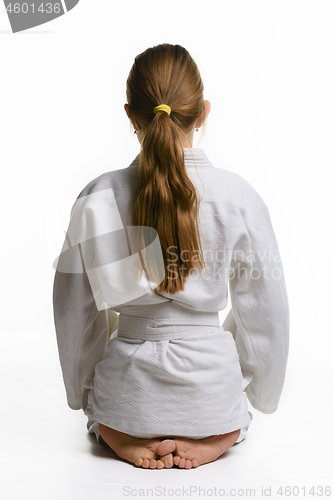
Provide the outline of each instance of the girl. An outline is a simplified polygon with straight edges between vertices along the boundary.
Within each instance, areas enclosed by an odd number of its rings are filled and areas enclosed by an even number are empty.
[[[95,433],[100,443],[111,447],[119,457],[144,468],[169,468],[174,465],[188,469],[215,460],[229,448],[244,438],[252,417],[247,408],[247,397],[253,407],[264,413],[273,413],[277,408],[284,381],[288,351],[289,312],[282,267],[276,241],[266,206],[255,190],[240,176],[212,165],[203,151],[192,147],[194,131],[202,126],[210,111],[210,103],[203,98],[203,85],[197,66],[187,51],[179,45],[163,44],[146,50],[136,58],[127,81],[127,102],[125,109],[141,145],[141,152],[128,168],[108,172],[90,182],[81,192],[74,205],[64,247],[58,261],[54,285],[54,314],[60,358],[69,407],[83,410],[88,417],[88,430]],[[229,283],[232,309],[224,324],[220,328],[218,312],[227,306]]]

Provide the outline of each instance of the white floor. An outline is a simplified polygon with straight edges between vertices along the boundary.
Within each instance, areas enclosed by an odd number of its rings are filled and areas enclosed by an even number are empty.
[[[137,468],[119,459],[110,451],[101,447],[86,430],[86,418],[83,413],[70,410],[67,405],[59,367],[24,366],[20,368],[1,365],[1,376],[1,475],[0,498],[4,500],[106,500],[128,498],[221,498],[225,496],[240,498],[326,498],[333,495],[332,466],[332,371],[319,371],[313,372],[289,370],[279,409],[274,415],[264,415],[252,409],[254,417],[246,440],[230,449],[226,454],[216,461],[192,470],[171,469],[167,470],[148,470]]]

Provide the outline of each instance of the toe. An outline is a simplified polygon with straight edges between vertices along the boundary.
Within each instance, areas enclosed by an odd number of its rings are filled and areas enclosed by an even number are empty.
[[[141,467],[146,468],[148,468],[150,463],[151,462],[147,459],[144,459],[142,463]]]
[[[199,466],[199,461],[197,459],[193,459],[192,462],[192,467],[195,468]]]
[[[155,459],[151,459],[150,462],[149,468],[154,469],[156,468],[157,464],[157,463]]]
[[[183,458],[181,458],[179,463],[178,465],[180,468],[184,468],[185,466],[186,460]]]
[[[134,461],[134,465],[139,466],[137,467],[141,467],[141,466],[143,462],[143,459],[139,457],[140,458],[138,458]]]
[[[172,467],[174,463],[173,459],[173,455],[171,453],[160,457],[161,462],[163,463],[165,468],[170,468]]]
[[[176,444],[174,440],[169,439],[165,439],[160,443],[156,449],[156,453],[161,456],[164,456],[169,454],[173,452],[176,448]]]
[[[161,469],[164,468],[164,464],[161,460],[157,460],[157,469]]]
[[[187,461],[186,459],[185,468],[185,469],[189,469],[192,468],[192,461],[188,459]]]
[[[179,465],[180,459],[180,457],[178,456],[174,456],[173,460],[175,465]]]

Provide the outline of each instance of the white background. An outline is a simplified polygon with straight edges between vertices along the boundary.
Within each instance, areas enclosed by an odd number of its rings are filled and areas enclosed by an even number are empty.
[[[3,394],[1,415],[4,438],[1,454],[9,472],[5,484],[6,499],[90,498],[98,490],[97,499],[122,497],[122,485],[206,484],[206,488],[228,483],[231,488],[257,486],[257,499],[262,497],[260,485],[329,485],[328,462],[332,404],[332,319],[332,207],[333,67],[333,5],[331,1],[185,1],[81,0],[73,10],[50,23],[13,35],[4,7],[0,5],[0,66],[1,255],[2,311],[0,357]],[[199,144],[216,167],[232,170],[248,180],[268,205],[283,261],[291,311],[291,345],[286,384],[278,412],[270,417],[256,412],[248,439],[222,459],[193,471],[144,471],[112,459],[85,435],[85,416],[67,409],[53,324],[52,302],[53,262],[60,250],[70,208],[87,182],[105,171],[126,168],[140,150],[124,111],[126,78],[136,55],[150,46],[165,42],[185,45],[198,64],[212,108],[204,135]],[[41,480],[32,473],[41,470]]]

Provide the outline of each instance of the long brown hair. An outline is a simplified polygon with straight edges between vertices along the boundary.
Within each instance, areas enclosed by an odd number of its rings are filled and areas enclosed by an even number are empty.
[[[199,209],[199,201],[195,188],[186,171],[183,147],[187,145],[186,135],[204,111],[203,84],[197,65],[186,49],[178,45],[163,44],[148,49],[136,57],[127,80],[127,99],[131,118],[143,132],[138,173],[138,180],[131,207],[132,222],[133,226],[149,226],[157,231],[163,255],[165,276],[157,291],[172,294],[184,289],[184,281],[194,267],[204,268],[204,262],[200,239],[198,219]],[[154,108],[162,103],[172,108],[170,116],[165,112],[154,113]]]

